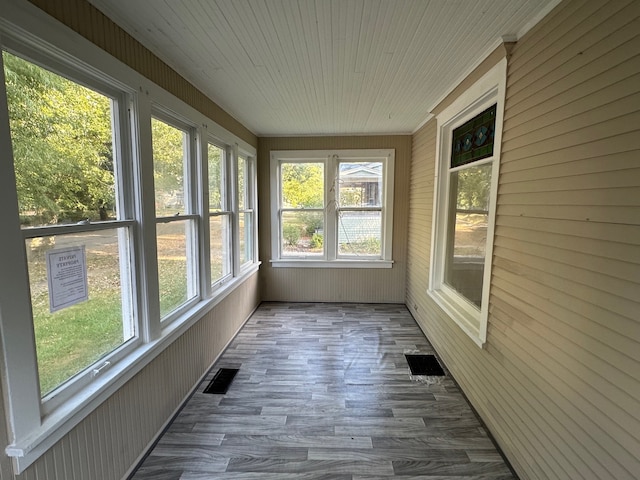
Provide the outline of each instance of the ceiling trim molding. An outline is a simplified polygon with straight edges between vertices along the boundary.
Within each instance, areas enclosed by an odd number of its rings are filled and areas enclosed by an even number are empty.
[[[518,31],[516,36],[518,41],[519,40],[541,21],[554,9],[564,0],[552,0],[535,16],[528,22]]]

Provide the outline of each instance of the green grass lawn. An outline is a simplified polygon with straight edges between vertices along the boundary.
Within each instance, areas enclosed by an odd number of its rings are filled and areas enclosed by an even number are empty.
[[[132,322],[130,318],[123,319],[123,314],[120,281],[120,266],[116,230],[90,234],[61,236],[54,240],[50,237],[44,241],[27,241],[32,308],[41,395],[44,396],[121,345],[130,338],[124,338],[123,322]],[[89,294],[88,300],[52,313],[49,310],[49,303],[45,254],[47,250],[64,244],[85,245]],[[158,236],[159,263],[160,307],[163,316],[172,311],[187,300],[187,287],[184,239],[179,236]]]

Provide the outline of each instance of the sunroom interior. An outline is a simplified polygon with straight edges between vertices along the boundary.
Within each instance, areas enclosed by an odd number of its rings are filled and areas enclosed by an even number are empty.
[[[231,1],[0,0],[3,79],[0,86],[0,245],[6,253],[0,273],[1,384],[0,479],[128,479],[174,416],[259,306],[268,302],[322,304],[390,304],[406,308],[520,479],[635,479],[640,466],[640,1],[626,0],[340,1]],[[89,312],[104,322],[84,324]]]

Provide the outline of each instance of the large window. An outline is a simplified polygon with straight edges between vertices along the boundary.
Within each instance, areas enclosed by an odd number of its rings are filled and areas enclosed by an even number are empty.
[[[164,319],[197,296],[197,261],[195,244],[197,215],[192,213],[192,198],[189,179],[190,168],[194,161],[194,152],[192,147],[191,136],[187,127],[179,128],[157,118],[152,118],[152,132],[155,196],[158,274],[161,317]]]
[[[115,351],[137,336],[137,319],[132,304],[131,206],[126,201],[131,183],[123,164],[124,151],[119,126],[127,107],[124,94],[110,89],[96,82],[88,87],[49,70],[19,56],[4,51],[3,58],[19,214],[27,262],[40,394],[47,409],[51,398],[58,400],[60,387],[72,381],[77,385],[84,383],[110,365]]]
[[[438,116],[438,148],[435,206],[430,284],[429,293],[451,317],[478,345],[482,345],[486,339],[492,248],[498,173],[505,77],[505,63],[501,62],[453,104]]]
[[[207,145],[208,155],[208,176],[210,251],[210,268],[212,284],[218,283],[227,277],[231,273],[232,265],[231,242],[231,221],[232,215],[228,179],[229,164],[227,148],[208,141]]]
[[[244,153],[237,155],[237,183],[238,227],[239,249],[239,263],[240,267],[255,261],[256,255],[255,241],[256,237],[255,210],[255,179],[253,162]]]
[[[274,266],[367,267],[391,267],[391,254],[394,150],[343,150],[339,151],[272,151],[271,165],[272,193],[272,262]]]
[[[257,216],[254,148],[91,44],[82,44],[88,53],[80,60],[28,32],[37,31],[65,44],[67,51],[78,51],[67,37],[55,35],[56,29],[16,27],[6,21],[0,23],[2,55],[0,65],[0,210],[0,247],[5,254],[0,274],[0,314],[6,406],[11,444],[6,448],[18,474],[148,364],[215,305],[257,271]]]

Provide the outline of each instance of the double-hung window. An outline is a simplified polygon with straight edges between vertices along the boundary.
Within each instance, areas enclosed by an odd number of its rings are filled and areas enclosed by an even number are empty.
[[[193,136],[188,126],[182,126],[170,117],[156,113],[152,119],[152,132],[156,225],[156,236],[160,306],[160,313],[163,320],[172,317],[198,297],[197,225],[198,217],[194,210],[193,174],[195,152]]]
[[[23,346],[25,354],[21,361],[26,373],[16,381],[30,383],[36,374],[43,412],[49,412],[97,376],[108,370],[112,362],[122,357],[138,343],[139,320],[132,295],[134,279],[134,250],[131,156],[127,130],[129,99],[128,94],[53,61],[47,61],[37,52],[22,48],[12,52],[2,51],[18,211],[26,255],[30,302],[29,316],[35,340],[35,368],[26,368],[32,361],[28,354],[30,346]],[[27,339],[6,322],[4,334],[11,336],[18,345]]]
[[[272,265],[278,267],[295,266],[369,268],[388,268],[392,266],[393,184],[394,150],[338,150],[334,151],[273,151],[271,156],[272,238]]]
[[[438,116],[438,144],[433,236],[429,293],[450,317],[480,346],[486,341],[494,223],[496,205],[505,83],[506,61],[504,59]]]
[[[236,166],[237,174],[236,188],[237,202],[237,236],[239,240],[239,251],[238,260],[240,269],[254,262],[257,256],[255,245],[256,245],[257,231],[255,201],[256,196],[255,185],[255,169],[254,160],[243,153],[236,154],[237,162]]]
[[[18,13],[15,27],[5,19],[0,23],[0,202],[0,247],[5,253],[0,275],[0,321],[6,401],[10,445],[6,449],[19,474],[107,398],[141,370],[216,304],[258,270],[255,148],[87,42],[83,44],[83,59],[69,54],[77,46],[54,28],[35,28]],[[41,40],[32,31],[47,37]]]
[[[209,220],[210,279],[212,285],[220,283],[232,273],[232,261],[231,226],[232,222],[231,199],[229,193],[228,173],[229,169],[229,149],[219,145],[213,141],[208,141],[207,146],[208,198]]]

